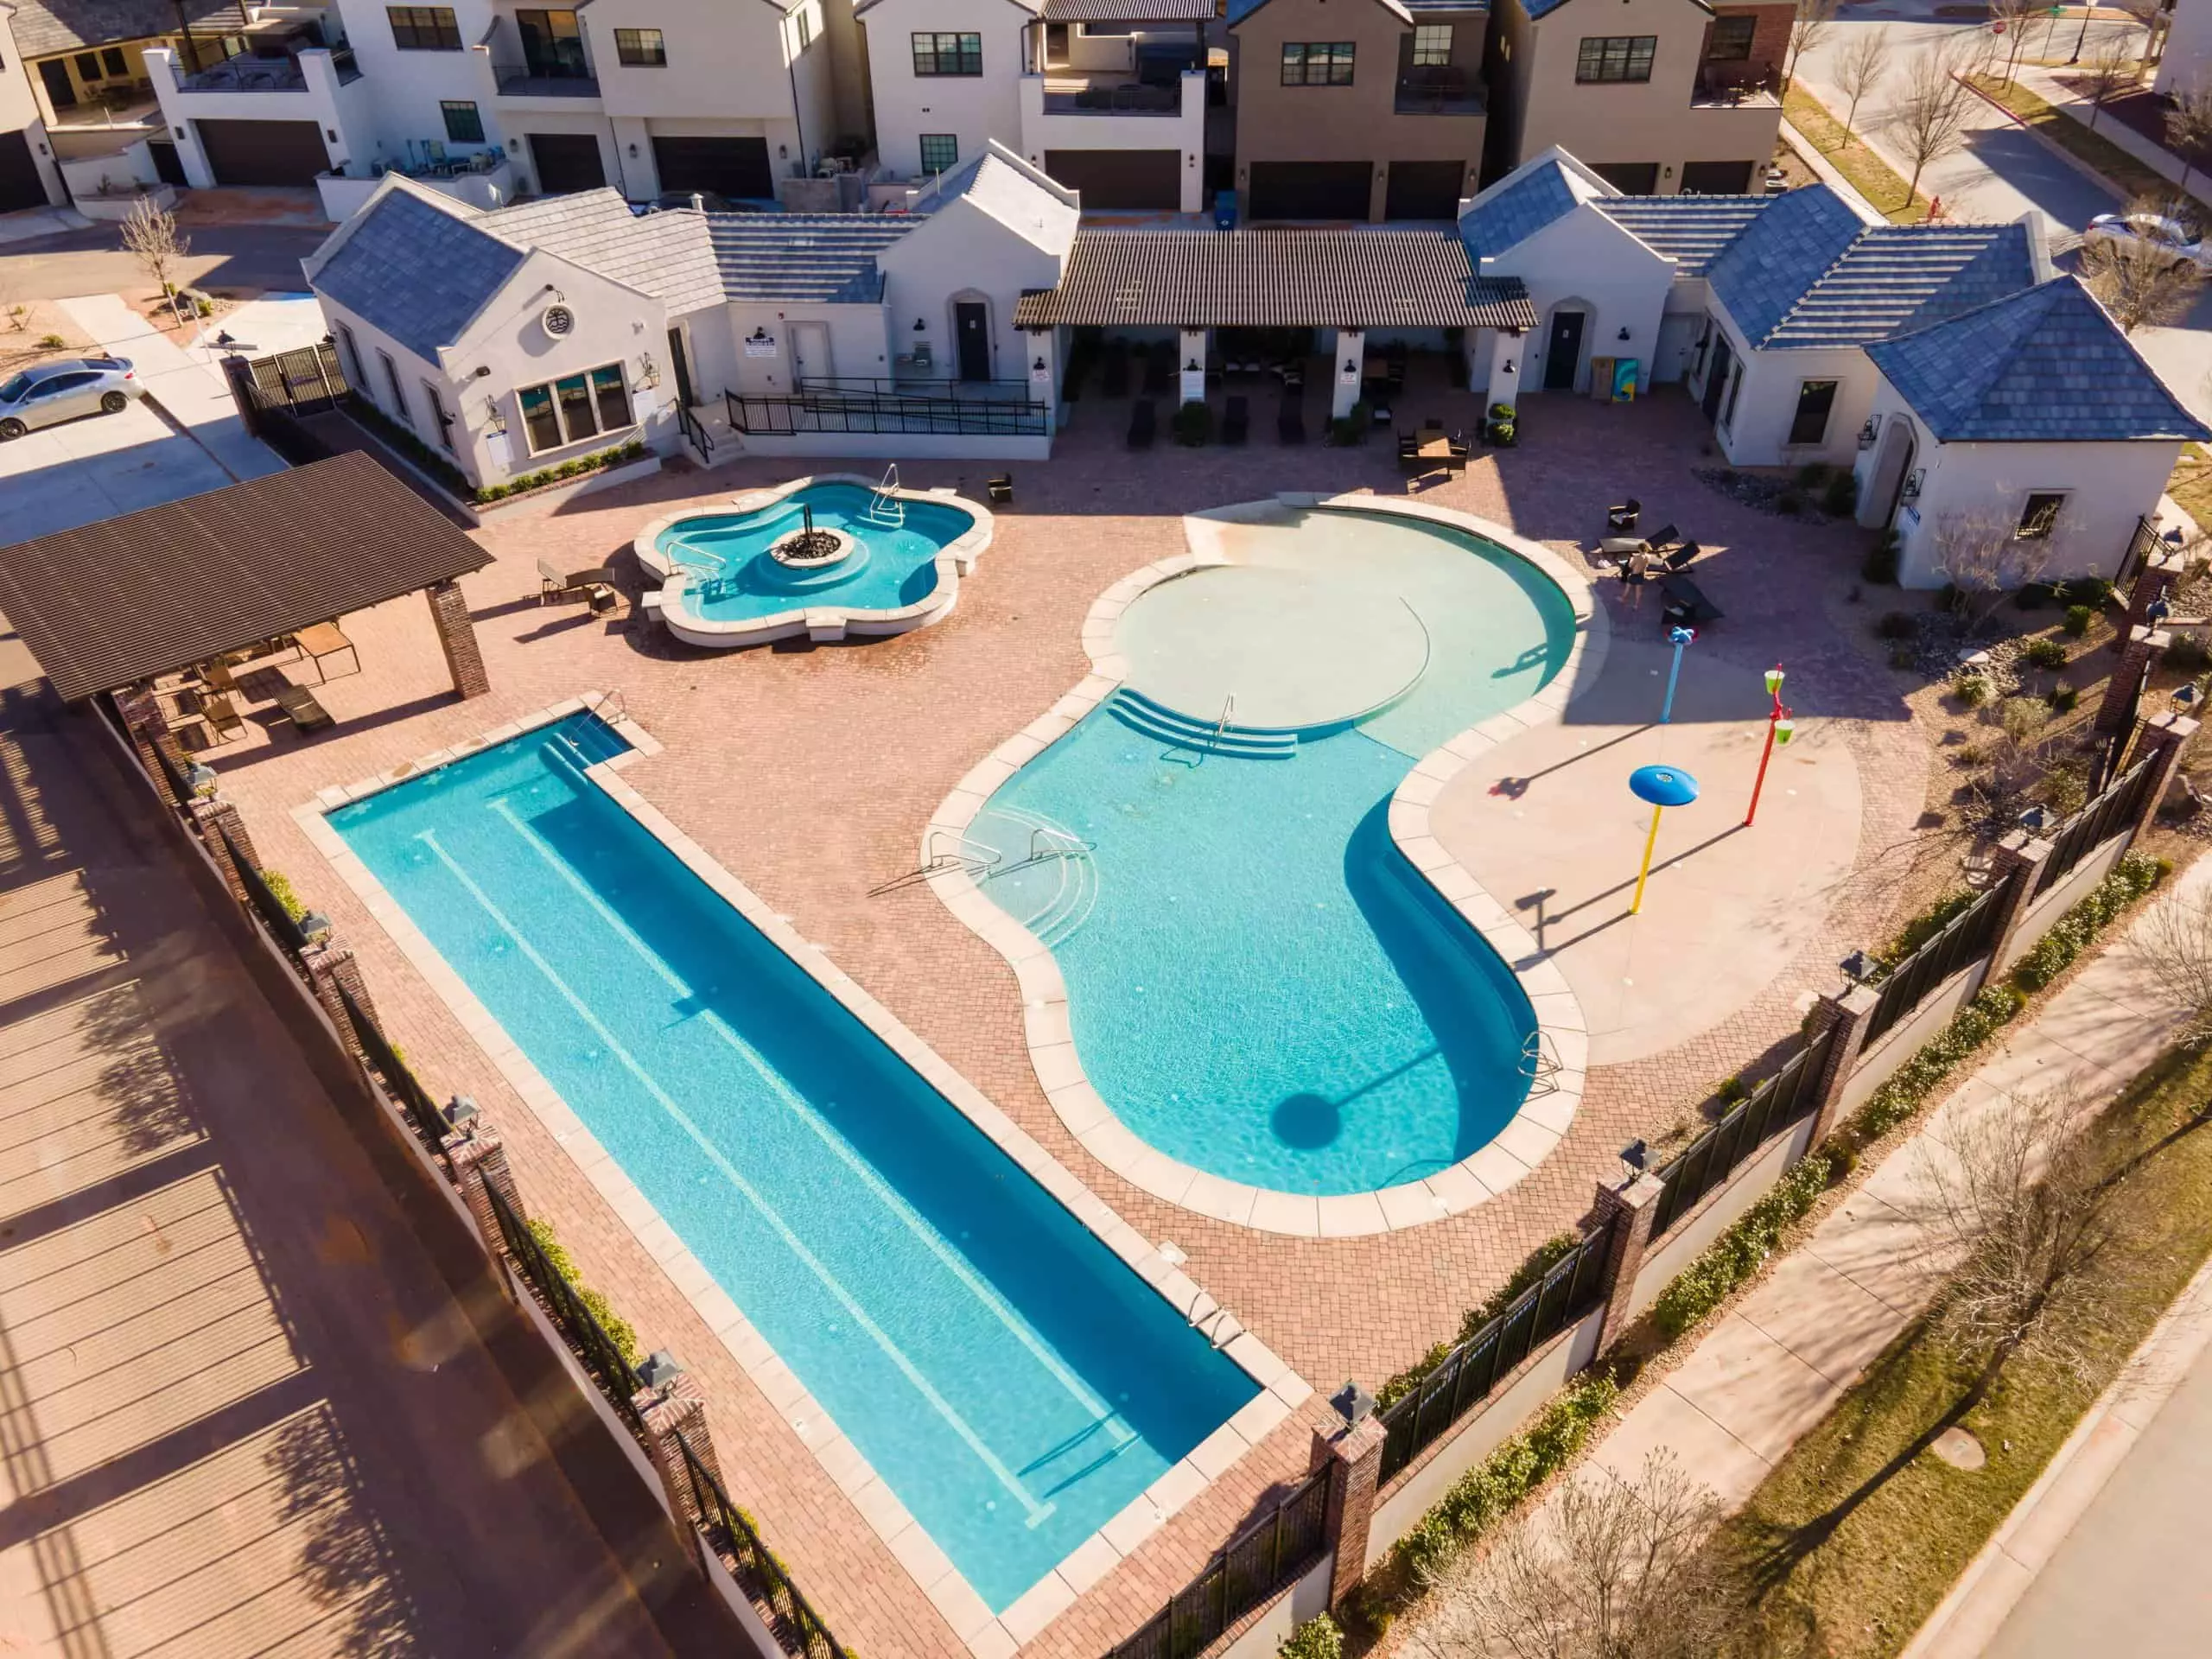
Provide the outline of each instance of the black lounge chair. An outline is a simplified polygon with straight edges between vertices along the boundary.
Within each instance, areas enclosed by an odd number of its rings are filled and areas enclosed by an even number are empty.
[[[1672,573],[1678,573],[1688,568],[1701,554],[1701,545],[1694,540],[1686,543],[1664,556],[1662,562],[1667,570]]]
[[[1132,449],[1148,448],[1154,443],[1156,429],[1156,411],[1154,403],[1149,398],[1140,398],[1133,405],[1130,422],[1127,435],[1127,446]]]
[[[1009,474],[994,476],[987,481],[988,498],[993,505],[1005,505],[1013,504],[1014,488],[1012,477]]]
[[[1677,525],[1670,523],[1642,539],[1646,550],[1656,555],[1663,553],[1680,540]]]
[[[1116,397],[1127,395],[1129,387],[1128,374],[1128,345],[1125,339],[1116,336],[1108,341],[1103,350],[1102,377],[1102,393],[1108,397]]]
[[[1661,626],[1670,629],[1679,626],[1703,626],[1719,621],[1725,614],[1692,579],[1685,575],[1670,574],[1660,579],[1660,586],[1664,601],[1661,615]]]
[[[1618,533],[1635,531],[1640,516],[1641,502],[1637,498],[1630,498],[1624,503],[1609,506],[1607,512],[1608,529]]]
[[[1284,446],[1303,445],[1306,441],[1306,433],[1302,413],[1302,401],[1286,397],[1281,403],[1278,421],[1278,440]]]
[[[1243,396],[1231,396],[1226,398],[1224,414],[1220,431],[1220,442],[1225,445],[1242,445],[1247,442],[1249,431],[1249,399]]]

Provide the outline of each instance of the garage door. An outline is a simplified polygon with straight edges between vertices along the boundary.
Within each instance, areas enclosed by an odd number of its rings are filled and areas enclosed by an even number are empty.
[[[1657,193],[1659,162],[1592,163],[1592,169],[1625,194],[1649,195]]]
[[[48,199],[23,131],[0,132],[0,212],[48,206]]]
[[[602,188],[607,181],[597,138],[590,134],[531,134],[527,137],[540,194],[549,196]]]
[[[1254,162],[1249,170],[1249,219],[1367,219],[1370,209],[1372,164],[1359,162]]]
[[[1079,192],[1084,210],[1115,209],[1159,209],[1174,212],[1180,205],[1181,154],[1179,150],[1082,149],[1046,151],[1045,169],[1058,183]]]
[[[1391,220],[1455,219],[1467,168],[1465,163],[1457,160],[1437,162],[1394,162],[1389,165],[1385,216]]]
[[[200,119],[192,124],[216,183],[227,186],[309,186],[330,166],[321,129],[315,122]]]
[[[1683,166],[1681,186],[1681,192],[1711,194],[1742,194],[1750,193],[1754,165],[1752,162],[1691,162]]]
[[[738,137],[656,137],[652,140],[661,191],[705,191],[734,199],[772,199],[775,193],[765,139]]]

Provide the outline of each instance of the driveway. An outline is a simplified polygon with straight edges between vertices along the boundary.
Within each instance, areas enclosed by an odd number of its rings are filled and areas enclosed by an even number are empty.
[[[120,415],[90,416],[0,443],[0,495],[8,504],[0,521],[0,543],[26,540],[224,486],[232,481],[200,445],[173,429],[155,410],[142,401],[130,404]]]

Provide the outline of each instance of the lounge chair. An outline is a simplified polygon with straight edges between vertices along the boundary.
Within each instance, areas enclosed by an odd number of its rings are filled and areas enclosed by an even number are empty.
[[[994,506],[1012,505],[1014,496],[1014,484],[1010,474],[999,474],[987,480],[987,497]]]
[[[1156,429],[1156,409],[1153,401],[1147,397],[1138,399],[1133,405],[1127,436],[1127,446],[1132,449],[1148,448],[1154,443]]]
[[[1683,543],[1681,547],[1667,554],[1662,561],[1668,572],[1678,573],[1688,568],[1702,552],[1700,544],[1693,540]]]
[[[1641,509],[1640,499],[1630,497],[1624,503],[1609,506],[1607,512],[1607,525],[1610,530],[1618,532],[1630,532],[1637,528]]]
[[[1707,626],[1720,620],[1725,614],[1690,577],[1672,573],[1659,579],[1664,602],[1662,607],[1661,623],[1667,629],[1680,626]]]
[[[1249,429],[1249,399],[1243,396],[1230,396],[1226,399],[1224,414],[1220,431],[1220,442],[1225,445],[1242,445],[1247,442]]]
[[[613,598],[613,571],[603,566],[567,573],[542,558],[537,563],[541,580],[540,604],[589,602],[594,610],[609,607]]]
[[[307,688],[289,684],[276,694],[276,701],[291,720],[296,729],[304,732],[329,727],[334,723],[332,717]]]
[[[1670,523],[1641,539],[1646,550],[1655,554],[1662,553],[1680,540],[1677,525]]]
[[[1306,442],[1306,433],[1302,413],[1302,400],[1287,396],[1281,402],[1278,421],[1278,440],[1284,446],[1298,446]]]

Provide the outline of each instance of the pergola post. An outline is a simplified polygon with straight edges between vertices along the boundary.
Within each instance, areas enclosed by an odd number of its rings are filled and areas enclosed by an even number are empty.
[[[1204,328],[1183,328],[1179,332],[1179,392],[1181,404],[1205,401],[1205,371],[1210,331]]]
[[[454,581],[449,578],[430,585],[424,592],[454,690],[464,699],[486,695],[491,688],[465,599]]]
[[[1027,371],[1031,401],[1043,406],[1047,435],[1057,431],[1059,374],[1057,331],[1051,329],[1026,330],[1023,336],[1027,347]]]
[[[1332,380],[1332,418],[1340,420],[1348,417],[1361,397],[1363,380],[1364,331],[1338,327],[1335,332],[1335,346]]]
[[[1516,405],[1519,374],[1526,337],[1518,331],[1503,328],[1494,331],[1491,367],[1485,396],[1485,406],[1503,404],[1510,407]]]

